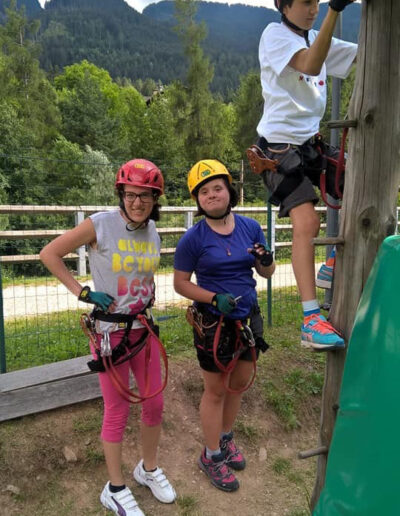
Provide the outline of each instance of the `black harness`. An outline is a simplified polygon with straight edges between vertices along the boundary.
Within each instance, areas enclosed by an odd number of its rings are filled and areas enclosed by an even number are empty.
[[[121,340],[117,346],[115,346],[111,353],[111,360],[114,365],[119,365],[133,357],[143,349],[149,332],[146,330],[137,342],[132,347],[129,342],[129,334],[135,319],[140,315],[145,315],[150,305],[148,305],[144,310],[137,314],[106,313],[100,310],[95,309],[90,315],[92,330],[96,320],[124,325],[124,333]],[[97,358],[88,362],[89,369],[94,372],[105,372],[105,369],[100,349],[95,349]],[[150,325],[158,337],[159,331],[158,326],[154,325],[152,318],[149,318]],[[84,324],[88,325],[87,320]]]

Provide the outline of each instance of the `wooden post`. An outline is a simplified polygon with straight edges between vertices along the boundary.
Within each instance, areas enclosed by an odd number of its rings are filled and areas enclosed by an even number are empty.
[[[86,267],[86,250],[85,246],[82,246],[77,249],[78,258],[77,261],[77,276],[82,277],[86,276],[87,272]],[[84,219],[84,211],[80,211],[75,213],[75,226],[79,225]]]
[[[335,287],[330,318],[333,325],[342,332],[347,342],[350,336],[359,300],[365,283],[382,240],[396,231],[396,205],[400,180],[400,75],[399,71],[400,55],[400,0],[363,0],[355,89],[349,108],[349,118],[358,120],[357,127],[349,130],[349,158],[346,169],[346,179],[339,235],[344,239],[344,245],[338,246],[335,277]],[[329,448],[334,428],[346,351],[328,352],[323,393],[320,435],[320,445]],[[327,455],[319,455],[317,465],[317,476],[311,500],[311,509],[315,508],[325,481]]]
[[[241,160],[240,180],[240,205],[243,206],[244,204],[244,162],[245,161]]]

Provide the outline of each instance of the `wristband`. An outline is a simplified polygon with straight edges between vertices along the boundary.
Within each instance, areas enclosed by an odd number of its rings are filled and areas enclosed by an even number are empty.
[[[81,291],[78,297],[78,300],[84,302],[89,302],[91,289],[90,288],[89,286],[84,286]]]

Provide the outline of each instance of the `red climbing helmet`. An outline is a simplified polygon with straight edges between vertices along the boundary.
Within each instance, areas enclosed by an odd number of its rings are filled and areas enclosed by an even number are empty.
[[[164,192],[164,181],[163,176],[159,168],[153,162],[143,159],[133,159],[122,165],[117,174],[115,183],[115,187],[126,184],[141,187],[154,189],[158,191],[161,196]]]

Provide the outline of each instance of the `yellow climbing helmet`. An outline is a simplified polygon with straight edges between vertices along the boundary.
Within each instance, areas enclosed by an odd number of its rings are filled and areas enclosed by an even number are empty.
[[[189,172],[187,182],[189,191],[193,199],[195,199],[194,191],[203,183],[211,179],[215,179],[223,176],[227,176],[230,184],[232,183],[232,177],[226,167],[222,163],[217,160],[211,159],[206,159],[198,162],[193,166]]]

